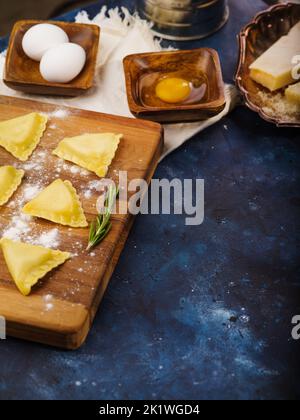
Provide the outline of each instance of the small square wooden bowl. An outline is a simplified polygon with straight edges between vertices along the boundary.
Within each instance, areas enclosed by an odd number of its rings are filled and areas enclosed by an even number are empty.
[[[71,23],[54,21],[23,20],[17,22],[14,26],[9,43],[3,80],[6,85],[15,90],[33,94],[72,96],[76,96],[84,93],[93,86],[93,82],[96,65],[99,42],[100,31],[99,27],[95,25]],[[47,82],[41,75],[39,69],[39,63],[26,56],[23,50],[22,45],[23,37],[27,30],[33,26],[41,23],[49,23],[54,24],[63,29],[69,37],[70,41],[81,45],[85,50],[87,54],[87,60],[84,69],[75,79],[68,83],[64,84]]]
[[[216,51],[208,48],[201,48],[201,49],[139,54],[127,56],[124,60],[124,65],[128,102],[132,114],[139,118],[165,123],[193,122],[207,119],[218,114],[224,109],[226,104],[221,67],[218,55]],[[142,100],[141,89],[141,79],[146,75],[153,73],[159,73],[163,76],[170,74],[174,75],[178,73],[194,77],[200,74],[206,76],[208,89],[206,100],[198,103],[188,104],[162,104],[159,106],[149,106]]]

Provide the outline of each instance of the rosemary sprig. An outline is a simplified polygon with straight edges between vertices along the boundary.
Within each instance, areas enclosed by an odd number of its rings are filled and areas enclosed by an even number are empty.
[[[92,222],[90,228],[89,241],[87,251],[91,250],[93,248],[102,242],[104,238],[108,235],[112,227],[111,218],[111,213],[119,193],[119,188],[114,185],[110,185],[106,194],[106,198],[104,204],[103,212],[102,212],[97,216],[96,220]]]

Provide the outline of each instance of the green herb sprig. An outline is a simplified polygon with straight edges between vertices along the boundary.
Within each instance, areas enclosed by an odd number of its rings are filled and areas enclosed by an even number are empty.
[[[106,198],[104,204],[103,213],[101,213],[97,216],[96,220],[92,222],[90,228],[89,241],[87,251],[89,251],[93,248],[100,244],[108,234],[112,228],[111,217],[111,213],[114,206],[117,198],[119,194],[119,188],[114,185],[110,185],[106,193]]]

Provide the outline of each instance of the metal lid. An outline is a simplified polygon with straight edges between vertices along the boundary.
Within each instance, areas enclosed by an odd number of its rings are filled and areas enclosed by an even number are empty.
[[[220,29],[227,21],[229,14],[229,10],[227,6],[227,0],[140,0],[138,3],[138,9],[142,17],[145,18],[153,23],[153,31],[161,37],[173,40],[181,40],[198,39],[206,36]]]
[[[160,9],[176,10],[176,9],[188,11],[190,10],[194,10],[198,8],[203,8],[208,7],[214,4],[215,3],[220,2],[220,0],[149,0],[146,2],[152,5],[152,6],[162,8]]]

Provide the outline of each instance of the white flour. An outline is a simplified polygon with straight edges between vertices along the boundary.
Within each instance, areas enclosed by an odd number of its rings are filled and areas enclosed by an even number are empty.
[[[69,116],[69,111],[65,109],[58,109],[51,113],[49,113],[47,114],[49,118],[65,119],[66,118]]]
[[[23,194],[23,201],[26,202],[27,202],[35,198],[41,190],[41,187],[38,185],[28,185],[30,186],[26,186],[26,187]]]
[[[6,229],[2,234],[2,237],[16,241],[20,240],[20,238],[31,232],[30,231],[29,222],[31,218],[28,216],[22,214],[19,216],[14,216]]]
[[[57,228],[55,228],[47,232],[43,233],[37,238],[33,240],[34,244],[42,246],[46,248],[57,248],[60,244],[59,236],[59,232]]]

